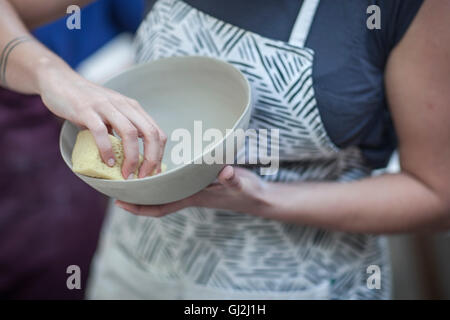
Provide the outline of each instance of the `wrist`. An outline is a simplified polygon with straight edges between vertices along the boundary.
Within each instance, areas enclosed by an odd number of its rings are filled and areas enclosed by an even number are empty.
[[[34,72],[35,76],[34,87],[37,94],[44,96],[55,89],[61,88],[62,83],[67,81],[72,82],[77,81],[77,79],[81,77],[74,71],[63,61],[58,58],[54,59],[53,57],[44,56],[39,58]]]
[[[263,181],[261,180],[256,196],[258,203],[256,207],[255,214],[264,218],[270,218],[273,214],[279,210],[279,207],[277,210],[277,204],[276,197],[274,197],[276,190],[276,185],[275,183]]]
[[[289,184],[274,182],[264,182],[259,197],[263,203],[259,210],[258,215],[264,218],[286,221],[290,221],[295,215],[297,218],[300,213],[298,205],[299,199],[301,193],[300,190],[293,189]]]

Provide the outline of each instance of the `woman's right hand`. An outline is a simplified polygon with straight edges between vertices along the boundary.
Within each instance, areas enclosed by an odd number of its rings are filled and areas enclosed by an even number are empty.
[[[154,171],[161,172],[161,162],[167,137],[154,121],[143,109],[137,101],[124,96],[112,90],[102,87],[83,78],[71,70],[64,72],[56,69],[53,73],[51,69],[45,71],[39,81],[39,92],[44,103],[51,112],[80,126],[89,129],[94,137],[103,161],[110,166],[114,165],[115,160],[108,134],[112,128],[119,134],[123,142],[125,158],[122,167],[122,174],[125,179],[133,178],[139,163],[139,149],[138,138],[142,138],[144,145],[144,160],[140,168],[138,177],[143,178]]]
[[[109,129],[114,129],[121,137],[123,142],[125,158],[122,167],[122,174],[126,180],[133,176],[139,164],[139,157],[138,138],[142,137],[144,144],[144,160],[139,170],[138,177],[144,177],[154,171],[159,172],[166,140],[166,136],[151,117],[142,109],[138,102],[111,90],[102,87],[83,78],[75,72],[61,59],[36,40],[27,30],[21,18],[26,17],[30,18],[27,22],[31,25],[52,12],[60,12],[55,2],[61,2],[64,8],[63,1],[54,1],[50,4],[37,6],[13,6],[8,1],[0,0],[0,52],[6,53],[0,62],[1,68],[0,85],[21,93],[30,94],[39,94],[47,107],[56,115],[88,129],[92,132],[100,152],[101,157],[106,164],[113,165],[115,160],[108,134]]]

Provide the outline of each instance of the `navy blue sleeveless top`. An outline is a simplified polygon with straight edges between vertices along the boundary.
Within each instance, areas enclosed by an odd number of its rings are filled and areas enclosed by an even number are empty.
[[[314,87],[320,114],[326,130],[332,141],[339,147],[359,146],[368,164],[374,168],[385,167],[396,144],[395,132],[389,115],[384,86],[384,69],[390,52],[402,38],[418,11],[424,0],[321,0],[305,46],[315,50],[315,57],[313,69]],[[269,38],[287,42],[303,1],[294,0],[186,0],[185,2],[198,9],[219,19]],[[368,5],[377,4],[381,10],[381,29],[369,30],[365,22],[369,16],[366,12]],[[150,7],[155,1],[150,1]]]

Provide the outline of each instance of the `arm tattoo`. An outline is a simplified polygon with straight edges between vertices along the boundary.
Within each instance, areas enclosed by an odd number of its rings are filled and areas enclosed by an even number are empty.
[[[4,48],[1,52],[0,61],[0,84],[4,85],[5,87],[7,86],[6,79],[6,69],[9,56],[12,51],[19,45],[24,42],[32,40],[32,38],[28,36],[20,36],[22,37],[17,37],[8,42]]]

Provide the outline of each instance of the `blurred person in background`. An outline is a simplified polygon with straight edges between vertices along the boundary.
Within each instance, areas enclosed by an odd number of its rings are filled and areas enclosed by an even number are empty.
[[[92,256],[96,247],[99,231],[106,207],[106,199],[74,176],[64,163],[58,151],[59,133],[62,121],[51,113],[45,106],[39,96],[21,94],[4,88],[0,88],[0,205],[0,298],[15,299],[80,299],[84,297],[85,285]],[[134,32],[141,20],[144,8],[144,1],[134,1],[126,6],[119,0],[100,0],[82,9],[83,24],[84,28],[71,30],[66,27],[66,19],[61,19],[55,22],[33,30],[33,35],[49,48],[65,60],[74,69],[86,58],[121,32]],[[81,290],[69,290],[66,285],[67,269],[71,265],[78,265],[81,271]],[[4,20],[3,6],[0,10],[0,20]]]
[[[280,169],[275,176],[258,177],[255,170],[226,166],[219,175],[217,183],[186,199],[162,206],[139,206],[118,202],[119,206],[136,216],[115,208],[108,216],[90,283],[89,298],[232,299],[318,298],[327,299],[385,299],[390,297],[390,271],[385,238],[376,234],[447,230],[450,226],[450,196],[448,185],[450,174],[450,131],[449,127],[450,39],[450,1],[359,1],[305,0],[301,1],[159,0],[139,28],[136,39],[137,63],[178,55],[205,55],[229,61],[248,75],[255,98],[251,128],[280,128]],[[1,20],[0,45],[4,48],[13,38],[20,43],[11,56],[6,75],[6,84],[16,91],[39,94],[52,112],[92,131],[105,164],[112,160],[106,132],[112,127],[124,140],[125,159],[121,174],[127,179],[137,166],[137,139],[144,138],[144,163],[139,170],[139,178],[159,166],[167,136],[143,110],[138,102],[84,80],[29,36],[21,21],[29,24],[51,16],[73,1],[48,1],[33,10],[23,5],[24,0],[0,0],[9,19]],[[402,172],[371,177],[371,170],[385,166],[398,141]],[[381,9],[381,29],[371,30],[366,23],[368,7],[374,3]],[[381,286],[375,290],[367,286],[368,266],[377,265],[381,271]],[[154,220],[138,216],[159,217]]]

